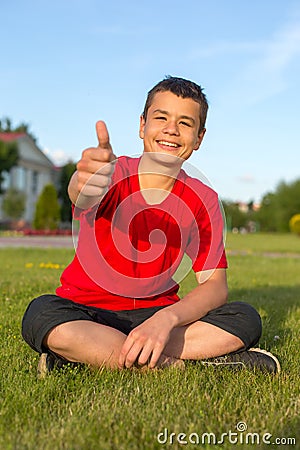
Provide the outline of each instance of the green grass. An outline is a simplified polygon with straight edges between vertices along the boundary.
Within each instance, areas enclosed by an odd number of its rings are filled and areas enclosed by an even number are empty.
[[[299,252],[298,239],[291,240],[291,236],[258,235],[254,237],[229,235],[227,242],[229,248],[246,254],[229,254],[230,300],[242,300],[250,303],[258,309],[262,316],[264,327],[261,346],[277,354],[282,364],[282,374],[275,377],[246,371],[239,373],[202,368],[200,364],[188,365],[185,371],[170,370],[142,373],[136,370],[112,371],[103,369],[98,371],[66,369],[62,372],[53,372],[45,380],[36,380],[37,355],[22,341],[20,334],[21,319],[26,306],[32,298],[43,293],[55,291],[62,268],[72,259],[72,251],[59,249],[0,249],[1,273],[1,300],[0,319],[1,366],[0,449],[15,449],[118,450],[172,448],[220,448],[224,449],[245,448],[300,448],[300,434],[299,328],[300,320],[300,259],[285,254]],[[184,433],[194,439],[206,432],[214,433],[219,440],[222,433],[236,432],[236,426],[240,421],[247,424],[247,432],[238,432],[239,444],[235,445],[225,437],[223,444],[181,445],[169,433]],[[247,433],[259,433],[261,439],[264,433],[272,434],[271,442],[275,442],[275,438],[295,438],[298,445],[250,445],[245,443]],[[195,278],[190,274],[181,285],[181,293],[191,290]],[[168,443],[164,445],[158,442],[157,435],[168,428]],[[279,258],[263,256],[265,252],[282,253]]]
[[[276,233],[270,234],[266,233],[250,234],[237,234],[228,233],[226,239],[226,245],[229,250],[233,251],[256,252],[261,253],[265,252],[278,253],[291,253],[300,255],[300,236],[290,233],[284,234]]]

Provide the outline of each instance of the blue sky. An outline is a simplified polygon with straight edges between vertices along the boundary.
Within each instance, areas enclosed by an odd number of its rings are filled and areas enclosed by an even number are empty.
[[[55,163],[63,163],[69,159],[78,160],[83,149],[96,144],[94,126],[97,119],[106,120],[114,150],[117,155],[134,155],[142,151],[142,143],[138,136],[139,115],[142,111],[147,91],[167,74],[191,79],[204,87],[210,106],[206,135],[200,150],[192,156],[190,163],[205,174],[223,199],[247,201],[259,201],[266,192],[274,191],[279,181],[284,180],[288,182],[300,178],[300,95],[299,91],[300,69],[300,2],[296,0],[191,0],[187,2],[176,0],[127,1],[75,0],[13,0],[1,3],[0,117],[9,116],[15,125],[22,121],[27,122],[39,145]]]

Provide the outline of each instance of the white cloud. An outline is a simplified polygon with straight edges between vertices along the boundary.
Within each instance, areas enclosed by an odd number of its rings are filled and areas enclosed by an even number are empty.
[[[269,44],[267,50],[266,58],[264,64],[266,70],[273,71],[280,71],[284,70],[295,57],[300,54],[300,22],[292,24],[289,24],[280,32],[274,38]]]
[[[64,150],[60,149],[53,150],[46,148],[44,148],[43,151],[51,160],[56,166],[61,166],[67,163],[68,161],[73,160],[72,156],[68,155]]]
[[[254,103],[281,92],[287,88],[288,84],[286,73],[289,67],[300,54],[300,22],[287,25],[277,33],[262,47],[260,56],[249,63],[244,69],[240,75],[240,83],[245,89],[247,84],[249,89],[247,98],[249,103]]]
[[[256,180],[254,176],[255,175],[249,174],[244,174],[242,175],[237,177],[237,180],[240,182],[245,183],[252,184],[256,182]]]
[[[196,49],[189,53],[188,58],[191,60],[196,60],[202,58],[213,58],[221,55],[228,58],[228,65],[235,69],[235,74],[224,89],[224,103],[234,104],[235,108],[240,103],[242,98],[244,104],[254,104],[283,91],[288,87],[288,71],[291,66],[300,57],[300,19],[296,14],[296,17],[284,25],[267,39],[256,41],[235,42],[231,41],[216,42],[206,47]]]

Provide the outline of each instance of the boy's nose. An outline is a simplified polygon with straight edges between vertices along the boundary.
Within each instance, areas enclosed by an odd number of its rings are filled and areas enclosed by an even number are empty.
[[[165,126],[163,131],[168,134],[177,135],[179,135],[179,130],[177,125],[175,121],[169,121]]]

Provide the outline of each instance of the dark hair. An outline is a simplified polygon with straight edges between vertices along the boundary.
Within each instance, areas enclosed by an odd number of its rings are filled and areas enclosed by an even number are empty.
[[[155,85],[148,93],[143,113],[142,115],[146,121],[146,119],[148,110],[152,103],[154,97],[156,93],[169,91],[178,96],[184,98],[190,98],[197,102],[200,106],[200,132],[205,126],[208,108],[208,103],[205,95],[203,92],[203,88],[192,81],[177,77],[167,76],[167,77]]]

